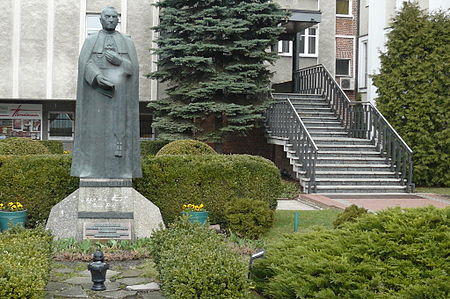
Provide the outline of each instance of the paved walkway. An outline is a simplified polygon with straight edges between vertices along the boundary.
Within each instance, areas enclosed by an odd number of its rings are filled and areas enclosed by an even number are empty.
[[[355,194],[351,195],[331,194],[303,194],[299,196],[299,199],[305,202],[309,202],[323,208],[335,208],[344,209],[353,204],[367,209],[374,212],[391,207],[397,207],[408,208],[423,207],[431,205],[440,208],[450,206],[450,197],[436,194],[420,193],[414,194]]]
[[[54,262],[50,275],[50,280],[47,286],[47,292],[46,299],[70,298],[92,298],[139,299],[160,299],[164,298],[159,291],[159,286],[153,278],[156,274],[154,266],[151,262],[144,260],[133,260],[131,261],[115,261],[109,262],[110,268],[107,272],[106,291],[91,291],[92,284],[90,272],[87,269],[88,262]]]
[[[316,210],[321,209],[317,207],[311,204],[308,204],[299,200],[278,200],[277,210]]]

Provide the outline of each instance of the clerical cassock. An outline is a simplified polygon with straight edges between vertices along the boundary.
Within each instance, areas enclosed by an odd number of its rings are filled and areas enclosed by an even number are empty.
[[[102,30],[89,36],[84,43],[79,57],[78,70],[75,135],[71,175],[83,178],[133,178],[142,176],[140,161],[139,126],[139,113],[138,84],[139,67],[135,48],[131,38],[115,30]],[[111,57],[115,57],[116,61],[111,62]]]

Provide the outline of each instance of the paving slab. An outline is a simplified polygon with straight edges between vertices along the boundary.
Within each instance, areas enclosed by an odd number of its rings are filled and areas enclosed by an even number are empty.
[[[136,277],[141,276],[144,272],[143,270],[133,269],[129,269],[131,270],[127,270],[123,272],[122,272],[120,276],[126,278],[132,277]]]
[[[278,200],[277,209],[278,210],[317,210],[317,207],[315,207],[299,201],[300,200]]]
[[[75,286],[71,286],[67,288],[60,291],[54,292],[52,293],[55,298],[89,298],[87,294],[83,289],[81,286],[77,285]]]
[[[137,293],[136,291],[132,291],[120,290],[118,291],[105,291],[99,292],[96,294],[98,297],[112,299],[121,299],[136,298]]]
[[[355,194],[326,194],[320,195],[312,194],[302,195],[302,196],[314,202],[317,202],[319,205],[343,209],[353,204],[367,209],[370,211],[374,212],[393,207],[410,208],[424,207],[431,205],[441,209],[450,205],[450,201],[443,197],[435,196],[432,194]]]
[[[106,273],[106,278],[109,279],[114,276],[122,273],[120,272],[108,269]],[[91,272],[89,270],[86,270],[76,273],[81,276],[91,277]]]
[[[131,285],[126,287],[127,290],[138,291],[159,291],[160,289],[159,285],[157,283],[153,282],[150,283],[137,285]]]
[[[146,284],[152,282],[151,279],[143,277],[127,277],[129,278],[124,278],[116,280],[116,282],[130,286],[131,285],[137,285]]]

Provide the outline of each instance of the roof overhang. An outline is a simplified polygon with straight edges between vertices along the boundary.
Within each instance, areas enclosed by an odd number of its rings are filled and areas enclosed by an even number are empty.
[[[286,23],[280,25],[286,28],[286,32],[282,35],[282,39],[292,39],[295,33],[301,32],[305,29],[315,25],[316,24],[320,23],[321,19],[321,12],[314,10],[287,10],[291,13]]]

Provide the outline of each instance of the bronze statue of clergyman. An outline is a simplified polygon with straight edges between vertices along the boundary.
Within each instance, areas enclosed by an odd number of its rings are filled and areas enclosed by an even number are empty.
[[[100,19],[103,29],[96,33],[89,35],[85,41],[79,56],[75,135],[71,175],[83,178],[133,178],[142,176],[140,161],[139,126],[139,111],[138,84],[139,67],[135,47],[130,37],[115,30],[118,23],[118,13],[113,7],[107,7],[102,11]]]

